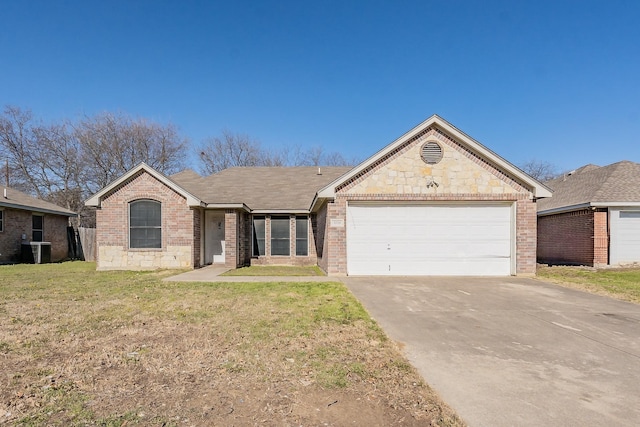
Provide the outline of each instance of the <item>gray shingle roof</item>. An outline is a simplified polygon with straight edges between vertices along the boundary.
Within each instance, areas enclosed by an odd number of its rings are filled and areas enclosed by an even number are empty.
[[[640,202],[640,164],[629,161],[622,161],[607,166],[601,167],[594,165],[586,165],[572,173],[544,183],[549,187],[554,190],[553,197],[538,200],[537,205],[538,212],[554,209],[591,203]]]
[[[210,204],[244,204],[253,210],[305,210],[309,209],[317,191],[349,171],[351,167],[321,167],[318,175],[319,167],[232,167],[206,177],[202,177],[192,171],[184,171],[169,178],[186,190],[203,201]]]
[[[8,187],[0,187],[0,207],[8,207],[44,213],[51,213],[69,216],[76,216],[75,212],[49,202],[35,198],[27,194]],[[7,198],[4,197],[4,189],[6,188]]]

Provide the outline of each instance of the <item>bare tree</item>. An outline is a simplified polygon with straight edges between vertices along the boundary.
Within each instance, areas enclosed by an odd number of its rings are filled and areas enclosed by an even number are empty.
[[[272,163],[270,157],[266,151],[262,150],[260,143],[247,135],[232,132],[224,129],[221,136],[207,139],[199,148],[200,169],[203,174],[210,174],[218,172],[224,169],[236,166],[264,166]]]
[[[522,164],[520,168],[525,172],[534,178],[542,182],[550,180],[559,177],[560,173],[557,167],[553,164],[549,162],[532,159]]]
[[[36,137],[34,129],[33,114],[29,111],[24,111],[17,107],[11,106],[6,106],[0,119],[0,145],[3,148],[4,160],[8,160],[9,164],[8,166],[11,180],[10,184],[23,189],[33,190],[34,182],[30,175],[29,165],[34,164],[34,151],[37,147]]]
[[[75,136],[78,140],[82,150],[82,162],[87,166],[83,171],[83,181],[88,192],[92,193],[105,186],[122,174],[143,161],[159,171],[168,174],[176,172],[184,168],[186,160],[188,141],[180,136],[173,125],[161,125],[141,119],[136,119],[120,114],[105,113],[94,117],[87,117],[75,126]]]
[[[327,153],[322,146],[314,146],[304,150],[301,146],[286,147],[276,150],[267,150],[262,148],[259,142],[246,135],[235,133],[225,130],[220,137],[207,139],[199,148],[200,171],[204,174],[215,173],[227,168],[237,166],[347,166],[359,163],[354,160],[350,161],[346,159],[338,152]]]
[[[172,173],[184,168],[187,151],[187,141],[178,135],[176,128],[171,125],[161,125],[123,115],[104,114],[93,117],[88,117],[76,124],[67,121],[47,125],[35,121],[31,111],[9,106],[0,114],[0,147],[8,162],[11,186],[80,213],[80,223],[93,221],[92,216],[87,213],[83,200],[143,160],[161,172]]]

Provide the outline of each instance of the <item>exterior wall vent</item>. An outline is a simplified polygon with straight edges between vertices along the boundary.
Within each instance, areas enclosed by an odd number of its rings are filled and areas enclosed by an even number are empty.
[[[443,157],[443,153],[442,148],[438,143],[431,141],[424,143],[421,149],[421,157],[424,162],[431,165],[439,163]]]

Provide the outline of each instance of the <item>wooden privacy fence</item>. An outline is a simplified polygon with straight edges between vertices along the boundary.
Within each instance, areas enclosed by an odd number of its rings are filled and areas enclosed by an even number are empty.
[[[78,250],[77,248],[78,258],[82,259],[86,261],[96,261],[96,228],[89,228],[79,227],[77,231],[77,242]]]

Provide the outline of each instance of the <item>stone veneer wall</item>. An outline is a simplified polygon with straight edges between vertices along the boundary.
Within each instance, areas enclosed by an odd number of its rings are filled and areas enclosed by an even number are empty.
[[[346,244],[346,209],[349,201],[411,202],[476,202],[491,201],[516,203],[516,274],[535,275],[536,259],[536,205],[532,198],[532,193],[511,177],[504,174],[438,130],[430,128],[410,140],[338,188],[334,202],[327,205],[326,231],[323,257],[319,259],[319,264],[328,274],[342,275],[347,273]],[[435,165],[428,165],[420,158],[420,149],[427,139],[437,139],[443,150],[443,159]]]
[[[199,215],[187,206],[185,198],[144,171],[133,177],[112,193],[104,197],[96,214],[97,229],[96,233],[98,270],[119,269],[131,269],[184,268],[198,266],[200,261],[197,256],[200,244],[194,245],[194,221],[198,221]],[[129,221],[128,214],[129,202],[141,199],[148,199],[162,202],[162,247],[158,249],[129,249]]]

